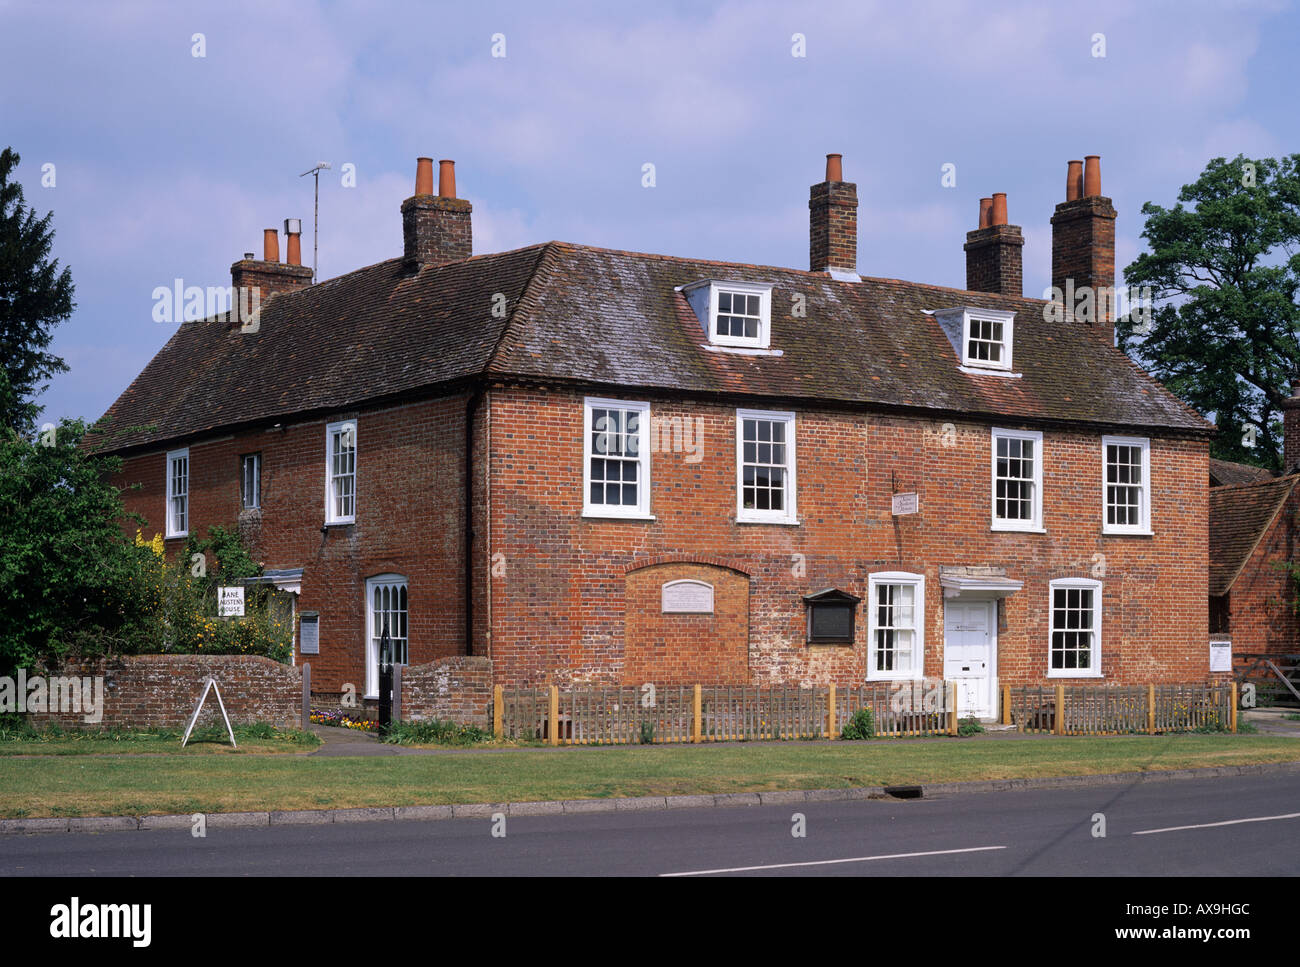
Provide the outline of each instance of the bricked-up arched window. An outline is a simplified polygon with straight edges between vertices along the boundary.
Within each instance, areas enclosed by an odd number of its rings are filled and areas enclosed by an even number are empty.
[[[406,665],[409,659],[408,640],[408,590],[406,578],[393,574],[386,574],[368,579],[366,591],[367,599],[367,651],[366,658],[367,680],[366,697],[376,697],[378,692],[379,645],[387,624],[395,664]]]

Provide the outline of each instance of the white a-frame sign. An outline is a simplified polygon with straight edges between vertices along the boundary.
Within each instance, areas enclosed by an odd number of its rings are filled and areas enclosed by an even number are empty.
[[[209,691],[214,691],[233,747],[238,748],[218,686],[214,678],[208,677],[206,681],[204,690],[195,709],[185,733],[182,743],[182,748],[186,745],[199,716]]]

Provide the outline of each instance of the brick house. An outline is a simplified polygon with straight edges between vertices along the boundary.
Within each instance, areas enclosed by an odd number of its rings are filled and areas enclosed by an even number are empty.
[[[1277,656],[1300,653],[1300,617],[1297,613],[1297,585],[1288,568],[1297,560],[1300,484],[1300,398],[1294,397],[1283,404],[1283,475],[1274,477],[1262,468],[1211,460],[1209,506],[1209,605],[1211,638],[1231,641],[1233,653]]]
[[[925,677],[958,679],[962,714],[997,715],[998,683],[1202,681],[1207,679],[1207,423],[1113,348],[1113,310],[1104,302],[1090,320],[1022,294],[1021,228],[1007,223],[1005,194],[981,200],[979,227],[966,235],[967,290],[858,276],[856,190],[829,155],[825,180],[810,189],[810,270],[695,260],[551,242],[499,254],[471,255],[471,203],[456,197],[452,162],[442,162],[436,196],[429,159],[419,159],[415,194],[402,204],[403,255],[313,286],[291,235],[289,265],[278,262],[278,236],[269,229],[264,258],[232,265],[233,286],[258,285],[263,299],[257,327],[187,321],[106,414],[129,505],[176,548],[189,529],[237,522],[301,618],[294,661],[310,660],[317,691],[376,690],[376,642],[386,619],[408,664],[488,658],[498,684],[589,683],[844,684]],[[1069,164],[1066,198],[1053,217],[1053,283],[1066,292],[1114,286],[1114,216],[1095,158]]]

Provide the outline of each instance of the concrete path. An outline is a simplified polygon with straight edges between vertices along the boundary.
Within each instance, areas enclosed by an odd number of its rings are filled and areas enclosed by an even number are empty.
[[[310,731],[321,739],[323,745],[309,755],[318,756],[392,756],[406,754],[418,754],[419,750],[407,749],[400,746],[382,743],[372,734],[350,728],[312,724]]]
[[[1260,734],[1283,735],[1300,738],[1300,721],[1288,719],[1284,716],[1300,714],[1295,709],[1274,708],[1250,710],[1244,713],[1244,719],[1256,727]]]

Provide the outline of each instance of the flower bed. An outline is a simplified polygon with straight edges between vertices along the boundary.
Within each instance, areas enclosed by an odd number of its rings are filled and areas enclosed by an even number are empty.
[[[316,724],[354,729],[359,731],[376,732],[378,728],[377,722],[362,718],[354,718],[339,710],[326,710],[312,709],[309,718],[312,723]]]

